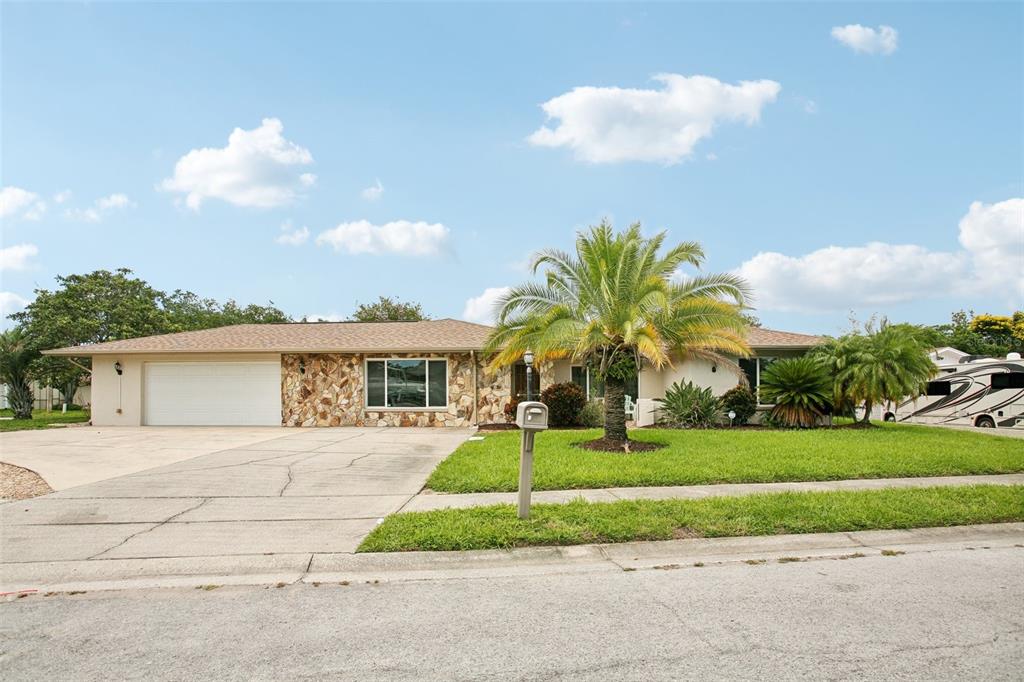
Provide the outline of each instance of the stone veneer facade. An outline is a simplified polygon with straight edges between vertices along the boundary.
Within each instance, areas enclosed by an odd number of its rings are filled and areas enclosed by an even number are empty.
[[[505,423],[504,409],[511,399],[511,371],[506,369],[489,376],[485,370],[486,363],[478,354],[476,360],[476,387],[474,391],[474,360],[470,353],[434,354],[282,354],[282,423],[287,426],[471,426],[478,423]],[[448,360],[448,408],[424,410],[392,409],[374,409],[365,407],[364,372],[367,357],[377,358],[443,358]],[[539,368],[542,383],[547,386],[553,379],[553,367],[548,365]],[[305,364],[305,374],[299,372],[300,362]],[[474,395],[477,414],[474,418]]]

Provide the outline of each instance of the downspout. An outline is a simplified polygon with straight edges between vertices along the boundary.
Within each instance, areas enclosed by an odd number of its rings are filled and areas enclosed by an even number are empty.
[[[478,381],[478,370],[476,353],[475,349],[470,351],[473,370],[473,390],[474,394],[473,407],[473,415],[472,419],[474,425],[479,426],[478,411],[479,392]]]

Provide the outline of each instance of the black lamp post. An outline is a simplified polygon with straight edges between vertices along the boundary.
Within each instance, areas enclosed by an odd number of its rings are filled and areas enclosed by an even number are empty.
[[[530,402],[531,398],[532,368],[534,356],[531,350],[527,350],[524,354],[524,362],[526,366],[526,400]]]

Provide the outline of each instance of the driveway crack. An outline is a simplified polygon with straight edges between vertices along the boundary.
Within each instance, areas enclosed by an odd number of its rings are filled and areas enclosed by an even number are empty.
[[[307,460],[318,456],[323,453],[314,453],[306,457],[301,458],[287,465],[287,480],[277,496],[282,497],[287,489],[294,481],[293,470],[293,466]]]
[[[193,506],[176,513],[164,520],[151,526],[150,528],[144,529],[130,535],[115,545],[87,558],[87,560],[95,559],[124,545],[132,539],[150,532],[169,523],[183,515],[193,511],[197,510],[210,501],[212,498],[207,497],[202,499],[199,503]]]

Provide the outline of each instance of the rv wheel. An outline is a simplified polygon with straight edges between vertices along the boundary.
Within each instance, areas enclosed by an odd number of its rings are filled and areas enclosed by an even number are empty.
[[[976,422],[976,426],[980,428],[995,428],[995,422],[991,417],[983,416],[978,418]]]
[[[883,418],[885,422],[894,422],[896,421],[896,417],[893,413],[889,412],[885,413],[885,414]]]

